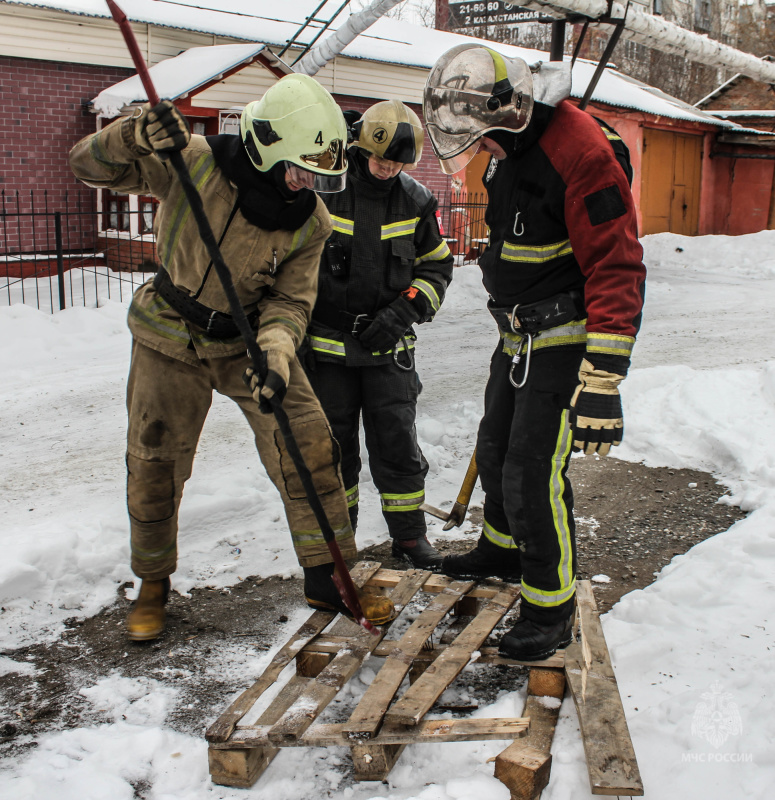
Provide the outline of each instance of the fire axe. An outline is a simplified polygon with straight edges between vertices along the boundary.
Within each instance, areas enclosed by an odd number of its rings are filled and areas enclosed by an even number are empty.
[[[419,509],[446,522],[442,530],[447,531],[454,527],[460,527],[464,520],[467,510],[478,476],[478,470],[476,462],[476,449],[471,457],[466,473],[457,498],[451,510],[447,512],[426,503],[420,504]]]

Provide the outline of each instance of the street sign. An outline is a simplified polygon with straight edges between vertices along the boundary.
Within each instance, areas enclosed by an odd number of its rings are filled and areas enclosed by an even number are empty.
[[[547,18],[539,11],[524,8],[515,3],[503,2],[503,0],[485,0],[481,2],[450,0],[449,7],[451,16],[450,27],[467,27],[481,25],[497,25],[514,23],[543,21]]]

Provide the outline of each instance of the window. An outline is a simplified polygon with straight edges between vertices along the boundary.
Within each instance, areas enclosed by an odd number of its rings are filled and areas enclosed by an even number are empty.
[[[120,194],[111,190],[107,190],[105,207],[106,213],[105,228],[110,229],[124,231],[130,230],[130,218],[129,197],[125,194]]]
[[[138,197],[139,203],[139,224],[138,228],[140,234],[153,233],[153,224],[158,205],[158,201],[154,198],[145,196]]]

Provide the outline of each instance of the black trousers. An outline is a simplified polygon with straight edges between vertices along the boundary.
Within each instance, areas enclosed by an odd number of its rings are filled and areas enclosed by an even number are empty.
[[[491,360],[490,375],[485,393],[485,412],[479,427],[477,447],[477,464],[485,496],[483,537],[500,547],[518,547],[522,568],[522,614],[537,621],[552,622],[565,618],[572,610],[575,592],[576,552],[572,489],[566,475],[571,453],[570,401],[578,382],[578,372],[585,349],[573,346],[550,347],[533,352],[526,386],[517,390],[510,382],[511,357],[503,353],[500,342]],[[516,368],[516,378],[521,377],[524,360]]]
[[[415,370],[403,371],[392,362],[376,366],[351,367],[335,362],[317,360],[308,375],[341,448],[343,477],[353,528],[357,523],[358,501],[358,485],[361,468],[359,425],[361,415],[372,478],[381,496],[383,514],[391,537],[401,540],[423,537],[427,531],[424,513],[417,508],[424,500],[424,488],[428,465],[417,442],[415,423],[419,384]]]

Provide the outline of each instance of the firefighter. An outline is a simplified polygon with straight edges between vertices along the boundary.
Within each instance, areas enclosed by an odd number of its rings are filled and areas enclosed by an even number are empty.
[[[330,216],[314,191],[341,191],[346,177],[346,123],[330,94],[308,75],[289,75],[274,84],[259,101],[248,104],[241,115],[241,135],[191,136],[185,120],[170,101],[145,106],[80,141],[71,151],[70,162],[75,175],[90,186],[152,196],[160,200],[155,226],[160,267],[155,277],[136,290],[127,318],[133,338],[128,390],[127,500],[131,531],[131,568],[141,580],[138,598],[127,620],[128,637],[136,641],[157,638],[165,626],[164,608],[177,559],[177,517],[184,485],[190,475],[196,447],[215,390],[237,402],[251,427],[262,462],[281,495],[299,563],[304,567],[306,601],[315,608],[346,612],[334,584],[331,557],[275,421],[265,400],[278,393],[344,557],[357,555],[339,467],[339,452],[323,413],[296,356],[314,304],[321,248],[331,232]],[[254,375],[250,390],[242,378],[250,364],[225,295],[166,154],[179,149],[193,179],[267,363],[267,380],[262,386]],[[363,610],[373,623],[385,622],[393,612],[385,598],[364,598]]]
[[[570,64],[543,63],[534,67],[478,45],[459,45],[441,56],[429,75],[424,98],[425,119],[431,141],[445,173],[459,172],[479,149],[491,154],[484,181],[488,194],[486,221],[490,230],[489,243],[479,262],[500,339],[491,359],[484,414],[479,427],[476,457],[485,497],[483,530],[475,550],[445,558],[441,570],[449,576],[470,579],[496,577],[522,583],[519,620],[500,642],[500,654],[522,660],[544,659],[571,641],[575,602],[576,556],[571,486],[566,474],[572,449],[603,456],[622,439],[623,421],[618,386],[627,373],[641,314],[645,276],[623,144],[616,134],[570,103]]]
[[[351,522],[355,528],[358,513],[360,460],[359,419],[362,414],[371,475],[380,494],[383,514],[392,540],[392,552],[415,567],[434,570],[440,565],[441,556],[428,541],[422,504],[428,465],[417,442],[415,426],[416,406],[420,385],[414,365],[415,332],[412,325],[431,321],[439,309],[452,276],[453,259],[435,216],[438,203],[430,191],[404,172],[415,167],[421,156],[424,135],[418,116],[397,99],[372,105],[353,125],[346,190],[324,197],[333,221],[333,233],[326,244],[321,264],[318,294],[309,333],[311,353],[309,376],[342,450],[342,468]]]

